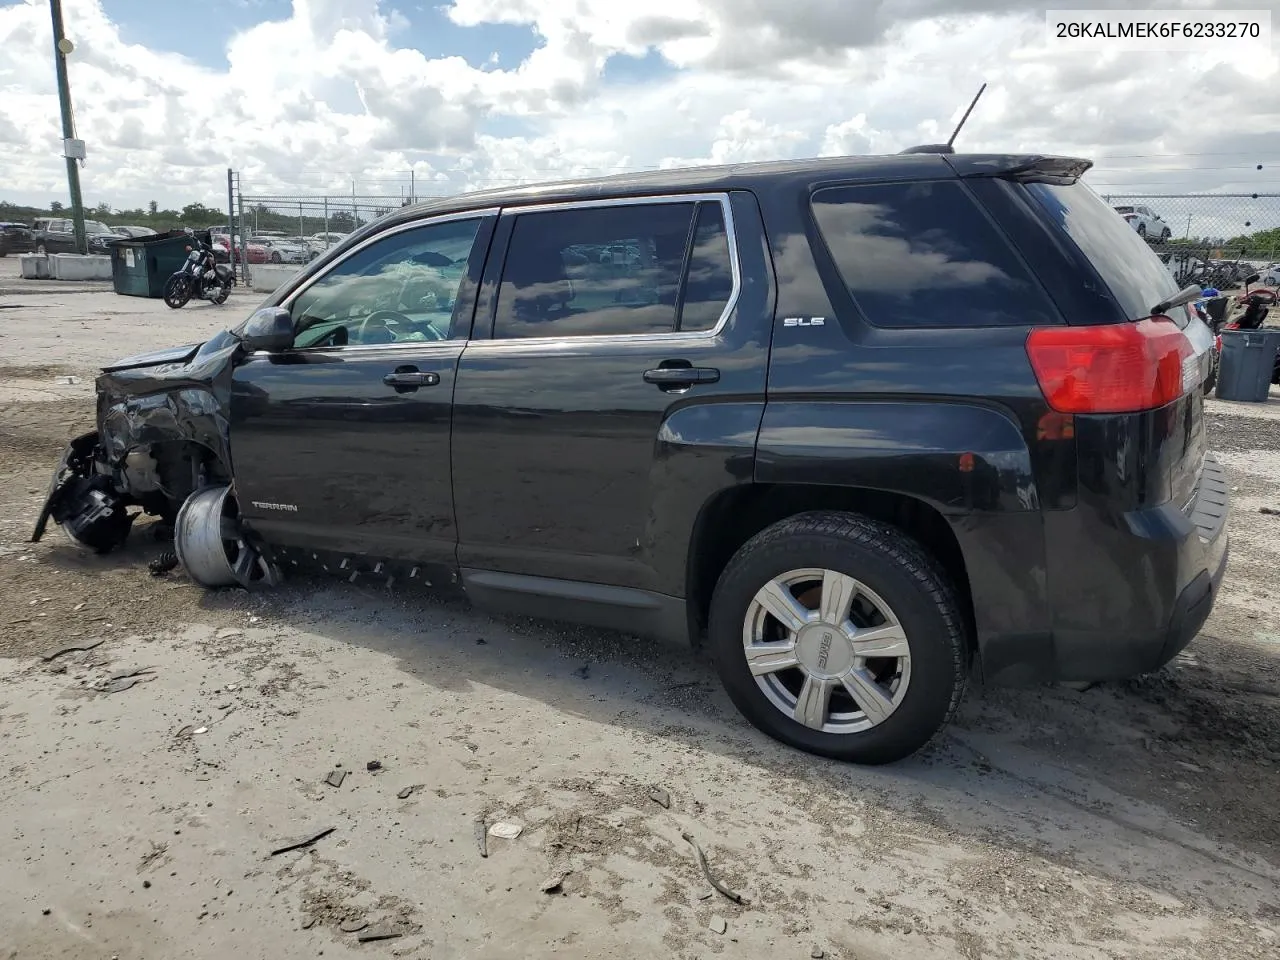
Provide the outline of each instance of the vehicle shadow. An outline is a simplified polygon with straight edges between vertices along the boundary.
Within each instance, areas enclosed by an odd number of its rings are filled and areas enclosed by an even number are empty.
[[[1280,852],[1271,806],[1280,780],[1261,754],[1232,758],[1231,765],[1213,766],[1194,737],[1178,734],[1177,704],[1152,694],[1174,681],[1160,679],[1077,691],[1063,689],[991,690],[974,684],[953,726],[925,752],[895,765],[873,768],[828,761],[784,747],[747,725],[722,691],[709,658],[688,648],[646,641],[602,630],[483,615],[458,601],[330,582],[296,585],[270,595],[271,617],[306,632],[396,658],[401,669],[419,683],[459,694],[487,686],[537,700],[558,711],[715,754],[740,766],[747,777],[767,779],[816,814],[828,800],[872,799],[914,830],[986,842],[994,851],[1015,849],[1097,875],[1144,883],[1180,898],[1206,899],[1218,907],[1280,915]]]

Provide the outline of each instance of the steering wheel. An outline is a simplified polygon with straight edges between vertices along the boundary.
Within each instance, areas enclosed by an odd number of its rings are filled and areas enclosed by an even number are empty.
[[[359,323],[354,339],[357,344],[368,344],[382,342],[395,342],[398,338],[388,324],[409,326],[412,322],[409,317],[397,311],[386,309],[380,309],[372,312]],[[385,332],[385,338],[375,338],[380,330]]]
[[[443,341],[445,337],[429,324],[424,324],[425,330],[420,331],[414,328],[414,320],[397,310],[381,309],[372,312],[359,324],[356,342],[363,344],[378,342],[396,342],[402,340],[410,333],[423,332],[428,340]],[[386,331],[389,339],[378,341],[371,340],[369,335],[380,329]],[[399,337],[391,330],[389,323],[402,327],[403,333]]]

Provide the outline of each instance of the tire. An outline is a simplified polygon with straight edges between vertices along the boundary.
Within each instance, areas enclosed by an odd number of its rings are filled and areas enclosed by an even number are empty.
[[[192,285],[188,277],[178,274],[169,278],[163,290],[163,298],[166,305],[173,309],[180,309],[190,300],[192,293]]]
[[[1160,240],[1163,242],[1169,240],[1171,236],[1171,232],[1170,228],[1166,227],[1162,230],[1160,236]]]
[[[967,632],[953,585],[925,549],[899,529],[855,514],[813,511],[778,522],[752,538],[735,554],[719,578],[710,604],[709,645],[722,683],[734,703],[752,724],[777,740],[810,753],[864,764],[881,764],[903,759],[925,746],[948,723],[962,698],[968,671]],[[813,589],[796,580],[787,592],[811,618],[798,633],[789,634],[771,612],[765,612],[758,598],[767,594],[764,588],[794,575],[823,577]],[[813,618],[819,605],[812,592],[839,597],[826,584],[847,584],[846,577],[856,581],[849,617],[828,617],[836,627]],[[884,642],[907,654],[862,659],[854,653],[847,625],[863,620],[853,631],[884,629]],[[767,657],[757,656],[759,678],[747,661],[755,639],[769,640],[796,636],[793,654],[774,646]],[[821,700],[806,695],[812,687],[832,690],[820,713],[811,711],[808,725],[795,718],[801,703],[818,704]],[[818,680],[805,665],[788,668],[780,657],[830,671]],[[866,694],[869,677],[880,696]],[[867,611],[881,606],[880,614],[868,618]],[[877,707],[870,712],[858,699]]]
[[[276,264],[282,263],[282,256],[277,252],[271,254],[271,263]]]
[[[1145,224],[1139,223],[1137,230],[1138,235],[1144,239],[1146,239],[1147,233],[1146,229]]]
[[[230,281],[224,281],[219,286],[218,290],[214,295],[211,302],[215,305],[222,305],[226,303],[231,291],[231,285]]]

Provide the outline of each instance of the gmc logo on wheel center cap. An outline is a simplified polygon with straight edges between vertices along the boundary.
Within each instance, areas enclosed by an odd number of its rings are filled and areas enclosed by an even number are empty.
[[[831,646],[834,638],[832,633],[828,631],[824,631],[820,647],[818,665],[819,670],[826,670],[828,662]]]

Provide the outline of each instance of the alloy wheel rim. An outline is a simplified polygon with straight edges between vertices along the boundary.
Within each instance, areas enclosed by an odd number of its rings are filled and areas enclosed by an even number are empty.
[[[820,567],[790,570],[766,582],[750,601],[743,625],[744,657],[758,687],[777,710],[813,731],[841,734],[859,734],[883,723],[898,709],[910,685],[912,651],[904,629],[890,605],[863,583],[846,574]]]

